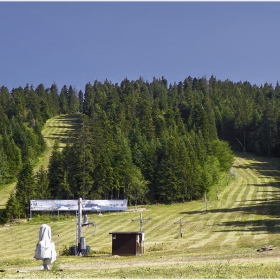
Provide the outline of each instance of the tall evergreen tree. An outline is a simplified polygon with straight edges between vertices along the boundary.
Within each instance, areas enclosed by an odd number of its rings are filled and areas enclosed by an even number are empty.
[[[46,170],[44,170],[43,166],[41,166],[36,174],[37,191],[38,195],[37,194],[38,199],[50,199],[51,197],[51,195],[49,187],[48,174]]]
[[[60,112],[61,114],[65,114],[69,113],[68,108],[68,89],[66,85],[65,84],[61,90],[59,98],[60,104]]]
[[[20,211],[19,215],[22,217],[27,217],[29,214],[29,208],[30,200],[33,199],[37,199],[38,197],[38,187],[36,183],[35,177],[33,173],[33,168],[29,161],[25,162],[19,174],[18,180],[15,189],[16,191],[15,196],[20,206]]]
[[[62,199],[61,197],[58,197],[57,188],[60,182],[59,180],[61,173],[62,155],[60,150],[59,149],[59,145],[58,141],[56,141],[53,146],[53,147],[49,162],[48,171],[49,188],[51,193],[51,197],[55,199],[59,198]]]
[[[50,105],[50,107],[51,115],[54,116],[60,113],[60,109],[59,96],[57,85],[54,83],[53,83],[50,88],[48,92],[48,102]]]
[[[3,139],[3,148],[5,149],[5,153],[8,160],[8,174],[6,174],[6,177],[9,182],[15,179],[17,176],[22,166],[22,158],[20,149],[15,143],[11,136],[10,136],[5,133],[4,132]]]

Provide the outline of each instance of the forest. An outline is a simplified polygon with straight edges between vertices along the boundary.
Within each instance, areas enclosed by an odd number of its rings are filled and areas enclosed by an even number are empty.
[[[75,199],[79,197],[87,199],[127,199],[129,205],[136,203],[166,203],[181,202],[199,199],[230,169],[234,158],[234,151],[244,151],[270,157],[280,157],[280,87],[278,81],[275,86],[267,83],[259,86],[244,82],[221,81],[212,76],[208,79],[188,77],[183,81],[171,84],[163,77],[147,81],[141,77],[136,80],[125,79],[119,84],[106,80],[102,82],[95,80],[93,84],[87,82],[83,93],[72,86],[63,86],[60,91],[55,83],[48,89],[42,83],[36,87],[28,85],[10,90],[3,85],[0,90],[0,186],[16,180],[15,190],[11,193],[1,217],[4,222],[14,218],[29,217],[29,199]],[[41,168],[35,175],[33,169],[38,157],[45,150],[46,145],[41,132],[47,119],[61,114],[78,114],[80,124],[75,142],[67,145],[62,151],[55,142],[47,171]]]

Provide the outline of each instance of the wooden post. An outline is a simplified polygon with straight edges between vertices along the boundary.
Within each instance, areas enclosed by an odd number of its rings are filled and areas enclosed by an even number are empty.
[[[140,217],[139,222],[140,220],[140,232],[142,232],[142,225],[144,220],[152,220],[150,218],[144,219],[142,217],[142,212],[140,212]],[[134,220],[136,219],[132,219],[133,223],[134,221],[138,221],[138,219]]]
[[[205,196],[206,210],[206,214],[208,211],[208,202],[206,194],[206,193],[205,191]]]
[[[183,235],[182,230],[183,224],[184,224],[188,223],[186,222],[183,223],[181,217],[179,222],[175,222],[174,224],[179,224],[180,226],[180,237],[182,238]]]

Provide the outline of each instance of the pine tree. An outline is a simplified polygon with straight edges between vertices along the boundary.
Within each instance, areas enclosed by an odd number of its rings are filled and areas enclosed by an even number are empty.
[[[4,151],[3,146],[3,142],[0,135],[0,169],[0,186],[4,184],[9,182],[10,178],[9,170],[9,166],[8,159]]]
[[[24,217],[28,216],[29,212],[29,208],[30,200],[39,198],[38,197],[38,187],[36,183],[35,177],[33,174],[33,168],[29,161],[25,162],[19,174],[18,180],[15,189],[16,191],[15,196],[20,206],[20,217]]]
[[[168,203],[176,201],[181,198],[181,187],[178,176],[179,172],[178,167],[179,169],[179,151],[176,138],[172,136],[162,139],[162,147],[160,152],[159,159],[156,176],[157,191],[158,199]]]
[[[128,200],[128,204],[132,203],[134,200],[134,202],[136,206],[139,202],[143,204],[146,202],[146,196],[148,192],[148,181],[145,180],[143,174],[142,174],[140,169],[133,165],[132,168],[129,178],[126,190],[126,199]]]
[[[84,114],[85,114],[90,117],[93,113],[94,103],[94,91],[92,85],[89,83],[87,83],[85,87],[85,92],[84,96],[83,109]]]
[[[86,116],[82,114],[82,125],[78,133],[79,137],[73,145],[69,150],[70,154],[69,156],[65,155],[71,160],[71,166],[69,167],[69,171],[72,176],[71,184],[72,191],[76,196],[84,198],[89,198],[93,188],[94,177],[93,174],[95,163],[93,155],[93,148],[94,144],[93,139],[94,137],[91,130],[91,120]]]
[[[48,174],[46,170],[44,170],[43,166],[41,166],[36,174],[36,181],[37,185],[38,199],[50,199],[51,197],[51,195],[49,187]]]
[[[5,146],[5,153],[8,160],[8,176],[9,176],[8,180],[9,182],[16,178],[22,166],[22,158],[20,149],[15,143],[13,139],[5,133],[4,132],[3,139],[3,149]]]
[[[7,115],[5,113],[3,108],[1,104],[0,105],[0,134],[3,134],[7,132],[9,127],[9,121]]]
[[[1,218],[4,223],[11,221],[14,219],[18,219],[22,217],[23,214],[21,206],[15,195],[15,193],[13,190],[10,194],[8,199],[6,203],[5,209],[3,215],[1,215]]]
[[[60,198],[58,195],[57,188],[60,182],[61,172],[62,155],[59,149],[59,142],[57,141],[55,141],[50,158],[49,162],[48,171],[49,188],[51,193],[51,197],[55,199]]]
[[[59,95],[57,86],[54,82],[54,84],[52,84],[50,90],[48,92],[48,101],[52,117],[60,113]]]
[[[61,114],[65,114],[69,113],[68,102],[68,89],[66,85],[64,85],[60,92],[59,101],[60,108],[60,112]]]
[[[76,114],[79,110],[79,103],[78,94],[76,88],[70,85],[68,90],[67,99],[68,108],[67,113],[74,114]]]
[[[78,94],[78,112],[83,113],[83,108],[84,96],[82,91],[80,90]]]
[[[119,199],[127,197],[126,193],[130,179],[131,174],[133,166],[131,150],[128,139],[125,135],[120,132],[119,131],[115,138],[116,144],[116,150],[113,156],[113,165],[114,179],[115,187],[112,194],[115,198]]]

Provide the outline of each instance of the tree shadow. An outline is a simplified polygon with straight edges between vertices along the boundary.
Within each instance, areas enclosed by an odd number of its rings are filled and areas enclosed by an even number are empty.
[[[214,232],[231,232],[235,231],[240,232],[257,232],[264,233],[264,232],[276,234],[280,232],[280,221],[276,220],[273,220],[265,219],[263,220],[257,220],[237,221],[230,221],[224,222],[217,224],[219,227],[229,227],[229,229],[224,229],[214,230]]]
[[[256,201],[260,201],[260,203],[247,205],[245,204],[237,207],[227,208],[222,208],[210,209],[206,212],[211,213],[228,213],[241,212],[244,214],[253,214],[251,213],[262,215],[264,214],[272,216],[279,216],[278,207],[280,211],[280,201],[276,198],[274,198],[269,200],[263,200],[261,203],[261,200],[256,199]],[[181,214],[185,214],[190,215],[197,214],[205,212],[205,210],[199,211],[184,211],[179,213]],[[251,200],[245,200],[244,201],[240,201],[240,202],[253,201]]]
[[[218,232],[245,231],[243,232],[251,231],[257,234],[266,232],[273,233],[280,233],[280,222],[278,218],[280,210],[280,201],[278,196],[280,195],[280,164],[277,163],[277,159],[259,157],[248,154],[243,154],[238,156],[249,160],[249,164],[239,165],[236,164],[233,166],[235,170],[244,169],[246,170],[251,169],[260,179],[267,178],[269,182],[263,182],[246,184],[245,188],[255,188],[260,197],[254,196],[249,199],[242,199],[234,201],[239,203],[239,206],[227,208],[225,207],[211,209],[211,203],[206,214],[206,210],[196,211],[183,211],[181,214],[193,215],[198,214],[205,214],[209,215],[214,214],[224,214],[227,221],[216,224],[215,225],[219,226]],[[251,214],[260,216],[254,216],[255,219],[250,219]],[[238,217],[242,218],[242,221],[235,221]],[[231,221],[231,215],[234,220]],[[228,213],[230,216],[226,217]],[[246,204],[247,202],[251,204]]]
[[[48,127],[60,129],[67,129],[68,127],[68,130],[74,130],[76,129],[72,126],[74,125],[48,125]]]
[[[279,160],[276,158],[265,158],[260,156],[256,156],[252,154],[248,153],[244,154],[239,154],[238,152],[238,157],[243,158],[251,162],[251,163],[247,164],[239,165],[234,164],[234,167],[236,170],[241,169],[253,169],[256,174],[259,174],[259,178],[263,178],[280,177],[280,165],[277,161]]]
[[[244,221],[235,221],[237,220],[230,221],[230,216],[228,221],[214,224],[220,227],[229,227],[229,229],[222,229],[216,230],[217,232],[244,231],[260,231],[274,233],[280,233],[280,221],[276,219],[279,217],[280,206],[280,202],[276,199],[272,199],[274,200],[260,202],[260,203],[252,205],[243,205],[236,207],[229,208],[209,209],[206,214],[206,210],[200,211],[186,211],[179,213],[182,214],[192,215],[197,214],[205,214],[209,215],[214,214],[221,213],[225,215],[235,213],[234,218],[248,215],[253,214],[262,216],[263,215],[270,216],[266,219],[260,219],[254,220],[244,219]]]
[[[263,194],[271,196],[272,197],[259,197],[255,196],[249,199],[244,199],[233,201],[240,204],[237,206],[228,208],[224,207],[212,209],[210,203],[208,211],[204,210],[198,211],[184,211],[179,214],[191,215],[206,214],[211,216],[211,214],[223,214],[226,221],[214,225],[218,227],[217,232],[230,232],[234,231],[245,232],[255,232],[255,234],[262,233],[280,233],[280,221],[278,221],[280,210],[280,201],[278,196],[280,195],[280,166],[277,162],[278,159],[258,157],[248,154],[242,154],[238,156],[249,160],[249,164],[240,165],[234,164],[233,167],[238,171],[238,169],[252,170],[260,178],[267,178],[269,182],[252,183],[246,184],[245,188],[256,188],[257,194],[261,196]],[[254,219],[249,216],[252,214],[254,215]],[[239,217],[243,221],[238,221]],[[216,220],[221,221],[221,218]],[[274,188],[271,190],[267,188]]]
[[[77,114],[75,115],[64,115],[59,117],[59,120],[63,122],[63,125],[60,124],[49,126],[55,128],[63,130],[62,131],[54,132],[56,131],[52,132],[47,136],[44,137],[47,139],[53,140],[57,140],[62,144],[73,143],[77,140],[78,134],[77,127],[81,125],[81,121],[79,115]]]

